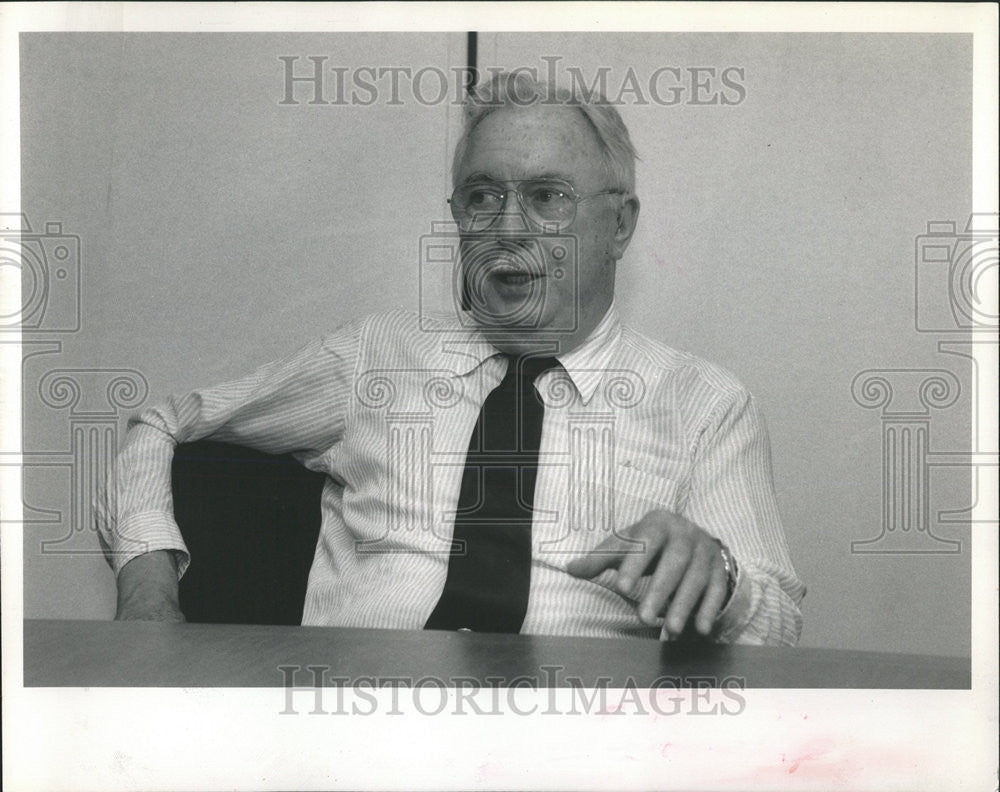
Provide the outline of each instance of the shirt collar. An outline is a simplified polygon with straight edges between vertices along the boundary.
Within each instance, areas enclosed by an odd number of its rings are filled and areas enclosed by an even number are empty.
[[[603,318],[581,345],[569,352],[556,356],[578,391],[584,404],[589,402],[599,385],[618,346],[622,331],[620,319],[613,300]],[[441,366],[457,376],[465,375],[482,365],[486,360],[501,354],[477,329],[455,327],[455,332],[441,336],[438,348]]]
[[[622,331],[620,319],[613,300],[601,321],[580,346],[565,354],[557,356],[579,393],[584,404],[588,403],[602,380],[619,344]]]
[[[499,354],[498,350],[484,338],[477,328],[468,326],[465,319],[460,320],[450,318],[438,324],[436,329],[443,331],[438,334],[428,334],[434,345],[433,352],[440,367],[448,371],[454,376],[463,376],[479,367],[488,359]]]

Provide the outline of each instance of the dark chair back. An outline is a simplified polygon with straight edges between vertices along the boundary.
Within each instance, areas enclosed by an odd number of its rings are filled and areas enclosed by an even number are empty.
[[[303,468],[292,456],[274,456],[233,445],[208,440],[176,446],[172,470],[174,514],[193,560],[180,582],[180,606],[188,621],[210,623],[301,624],[307,579],[317,544],[321,518],[320,499],[326,476]]]

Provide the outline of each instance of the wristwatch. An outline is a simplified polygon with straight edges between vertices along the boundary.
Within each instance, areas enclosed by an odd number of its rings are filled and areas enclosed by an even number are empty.
[[[717,540],[719,545],[720,552],[722,557],[727,578],[727,592],[725,602],[720,610],[725,608],[731,599],[736,588],[738,571],[736,562],[728,548],[725,544]]]

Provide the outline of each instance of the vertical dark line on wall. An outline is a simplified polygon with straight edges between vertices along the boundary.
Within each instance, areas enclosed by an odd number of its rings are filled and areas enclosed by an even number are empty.
[[[478,67],[477,63],[478,57],[478,33],[471,31],[467,33],[467,65],[468,73],[475,76],[469,82],[469,90],[478,82]]]
[[[466,90],[471,94],[478,81],[478,33],[470,30],[467,34],[467,79]],[[463,274],[460,302],[461,311],[469,311],[471,307],[471,298],[468,281]]]

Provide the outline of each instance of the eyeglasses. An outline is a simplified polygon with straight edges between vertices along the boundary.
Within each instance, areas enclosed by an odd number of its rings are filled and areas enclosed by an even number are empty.
[[[534,223],[548,231],[559,231],[567,228],[575,221],[578,202],[588,198],[609,194],[625,194],[622,190],[612,189],[581,195],[566,181],[555,179],[531,179],[504,183],[484,180],[467,183],[456,188],[449,201],[454,218],[462,231],[484,231],[490,228],[503,211],[508,194],[516,195],[523,214]]]

